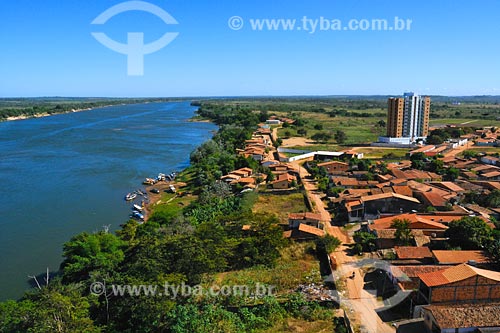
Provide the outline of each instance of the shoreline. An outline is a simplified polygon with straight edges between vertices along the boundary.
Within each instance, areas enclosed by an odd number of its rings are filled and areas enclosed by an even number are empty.
[[[9,117],[0,120],[0,122],[14,121],[30,119],[37,118],[42,118],[47,117],[64,114],[81,112],[95,110],[93,109],[105,108],[113,106],[118,106],[129,105],[131,104],[122,103],[118,104],[113,104],[100,106],[96,107],[92,107],[80,109],[73,109],[66,111],[55,113],[47,113],[47,112],[31,115],[24,115]],[[138,104],[136,103],[131,103],[134,104]]]
[[[157,103],[162,101],[144,101],[146,102],[134,103],[128,103],[110,104],[101,106],[91,107],[79,109],[73,109],[61,112],[53,113],[47,113],[47,112],[30,115],[25,115],[13,116],[5,118],[0,118],[0,123],[3,122],[23,120],[37,118],[42,118],[47,117],[64,114],[74,113],[94,110],[95,109],[106,108],[114,106],[120,106],[140,104],[144,104]],[[197,119],[196,115],[191,118],[187,119],[188,122],[204,122],[209,123],[213,121],[207,119]]]

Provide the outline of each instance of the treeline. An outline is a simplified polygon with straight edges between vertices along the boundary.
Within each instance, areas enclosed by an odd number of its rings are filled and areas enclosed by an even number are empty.
[[[318,304],[305,301],[300,295],[293,295],[279,302],[273,297],[243,299],[238,297],[180,296],[174,299],[157,294],[130,296],[114,296],[109,286],[116,285],[155,286],[188,284],[193,285],[210,279],[211,274],[259,265],[273,266],[286,242],[275,216],[255,215],[251,210],[256,194],[235,195],[227,185],[217,180],[220,174],[237,167],[246,166],[255,167],[255,161],[238,157],[233,148],[241,147],[259,121],[258,115],[222,106],[203,104],[199,114],[212,120],[221,127],[215,137],[196,149],[191,156],[192,166],[183,173],[195,174],[193,181],[198,198],[187,207],[175,215],[154,214],[144,225],[130,219],[115,234],[110,232],[82,233],[73,237],[63,247],[64,260],[57,276],[29,291],[18,301],[0,302],[0,331],[5,332],[218,332],[250,332],[270,327],[278,321],[291,316],[312,320],[323,319],[327,312],[321,311]]]
[[[370,112],[372,113],[366,112],[351,112],[344,109],[335,109],[327,113],[331,117],[341,116],[344,117],[360,117],[364,118],[369,117],[385,117],[387,116],[387,112]]]
[[[143,103],[148,102],[154,102],[169,101],[169,99],[96,99],[92,98],[74,99],[51,98],[49,99],[0,99],[0,120],[4,120],[10,117],[18,117],[22,116],[31,117],[43,114],[56,114],[68,112],[90,108],[95,108],[114,105]]]
[[[457,139],[461,136],[467,134],[473,133],[475,129],[471,127],[444,127],[442,128],[438,128],[431,131],[426,139],[426,143],[431,144],[441,144],[449,139]]]

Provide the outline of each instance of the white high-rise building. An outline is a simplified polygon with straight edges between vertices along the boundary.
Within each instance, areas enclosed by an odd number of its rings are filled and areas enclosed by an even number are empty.
[[[403,97],[389,98],[388,103],[387,137],[381,137],[378,141],[389,143],[395,143],[408,144],[414,142],[419,139],[424,139],[428,134],[430,107],[430,97],[425,97],[417,95],[412,92],[407,92]]]

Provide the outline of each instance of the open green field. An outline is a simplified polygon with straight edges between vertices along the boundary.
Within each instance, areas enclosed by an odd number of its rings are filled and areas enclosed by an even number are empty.
[[[301,193],[293,193],[291,194],[282,195],[272,194],[263,194],[259,195],[257,201],[255,202],[252,210],[256,213],[274,214],[278,217],[281,223],[288,224],[288,213],[292,213],[307,212],[308,210],[305,203],[304,195]]]
[[[155,213],[152,214],[164,217],[167,220],[173,218],[182,212],[182,210],[186,207],[193,201],[198,197],[190,195],[181,197],[175,194],[169,193],[163,193],[161,196],[161,202],[153,204],[149,209]]]
[[[475,146],[470,146],[466,149],[468,150],[472,150],[478,153],[492,154],[496,154],[500,153],[500,147],[493,147]],[[462,156],[464,155],[462,154],[461,154]]]
[[[314,134],[322,132],[329,132],[333,138],[326,143],[335,144],[333,137],[336,131],[339,130],[346,132],[346,138],[345,145],[360,144],[374,142],[377,138],[385,133],[385,128],[378,126],[377,123],[381,120],[385,121],[385,117],[373,116],[375,117],[348,117],[338,116],[332,117],[325,113],[301,112],[296,112],[295,116],[304,119],[305,123],[301,128],[307,132],[305,136],[310,139]],[[279,128],[278,135],[282,137],[304,136],[297,133],[298,128],[288,127],[290,128]],[[376,114],[382,111],[379,109],[369,109],[362,112],[372,113]],[[354,109],[348,112],[356,112]],[[321,127],[323,129],[316,129]]]
[[[493,126],[500,126],[500,120],[475,118],[430,118],[430,126],[438,126],[451,125],[476,127]]]

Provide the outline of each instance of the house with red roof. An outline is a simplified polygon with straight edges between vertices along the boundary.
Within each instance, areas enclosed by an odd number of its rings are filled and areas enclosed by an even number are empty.
[[[419,284],[419,297],[428,304],[445,303],[466,303],[491,302],[500,301],[500,272],[482,269],[466,264],[462,264],[439,271],[428,273],[419,274],[420,283]]]

